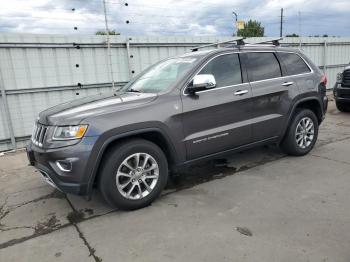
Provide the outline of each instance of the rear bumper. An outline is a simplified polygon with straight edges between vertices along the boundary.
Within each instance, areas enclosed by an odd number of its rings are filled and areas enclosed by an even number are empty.
[[[350,103],[350,87],[343,87],[339,84],[335,86],[333,91],[334,97],[336,101],[346,103]]]
[[[328,109],[328,104],[329,100],[327,96],[325,95],[322,100],[323,104],[323,115],[322,119],[323,117],[322,121],[324,119]]]
[[[27,155],[30,165],[34,166],[40,172],[47,183],[63,192],[78,195],[87,195],[89,173],[86,169],[92,146],[81,141],[81,142],[75,145],[56,149],[48,149],[46,150],[38,147],[31,143],[26,147]],[[61,164],[69,163],[69,166]]]

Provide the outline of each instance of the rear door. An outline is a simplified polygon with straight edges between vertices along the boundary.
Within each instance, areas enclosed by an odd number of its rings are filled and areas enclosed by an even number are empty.
[[[252,134],[254,142],[260,141],[280,136],[282,132],[284,123],[287,117],[292,97],[291,93],[298,93],[298,88],[291,77],[285,76],[283,75],[282,67],[275,52],[246,52],[244,56],[247,68],[248,79],[249,79],[252,91],[253,110],[252,115],[253,121],[252,130]]]
[[[212,89],[198,92],[194,95],[187,94],[185,89],[182,95],[183,107],[183,127],[185,136],[184,141],[186,147],[188,159],[193,159],[234,148],[251,142],[251,126],[249,121],[251,113],[251,91],[249,83],[245,82],[243,77],[238,53],[230,53],[228,54],[221,54],[211,59],[201,68],[197,74],[212,74],[216,80],[216,87]]]
[[[314,81],[313,73],[311,68],[301,56],[295,53],[291,52],[277,52],[278,57],[286,69],[285,75],[292,77],[294,81],[298,87],[301,93],[305,93],[307,92],[314,91],[315,87],[317,87],[319,83]]]

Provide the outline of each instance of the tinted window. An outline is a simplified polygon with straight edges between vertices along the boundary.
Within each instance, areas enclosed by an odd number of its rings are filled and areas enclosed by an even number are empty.
[[[279,55],[281,57],[282,61],[285,65],[287,68],[288,75],[293,75],[311,72],[309,68],[302,58],[298,55],[293,53],[286,53],[280,52]]]
[[[198,74],[210,74],[214,75],[216,82],[216,87],[221,87],[233,85],[242,83],[242,79],[240,63],[239,59],[238,54],[230,54],[226,55],[222,55],[215,58],[208,63]]]
[[[282,76],[280,67],[279,63],[277,59],[273,53],[247,53],[248,63],[248,73],[250,81],[255,81],[274,78]]]

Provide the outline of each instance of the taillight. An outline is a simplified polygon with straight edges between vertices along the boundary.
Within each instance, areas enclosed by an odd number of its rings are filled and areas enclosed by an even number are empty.
[[[328,80],[327,79],[326,75],[323,75],[321,79],[321,82],[326,88]]]
[[[326,86],[328,81],[326,76],[324,75],[323,75],[320,82],[319,87],[319,92],[324,95],[326,94]]]

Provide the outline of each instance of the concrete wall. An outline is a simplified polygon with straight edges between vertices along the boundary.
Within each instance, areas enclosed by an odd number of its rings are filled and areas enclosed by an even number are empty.
[[[40,35],[22,34],[0,34],[0,151],[23,147],[30,136],[35,118],[40,111],[57,104],[81,97],[107,91],[111,88],[112,76],[116,84],[120,86],[125,84],[129,79],[150,65],[167,57],[189,52],[191,47],[212,42],[229,40],[229,37],[210,37],[168,36],[139,37],[113,36],[111,40],[112,46],[112,66],[109,65],[105,36]],[[337,75],[350,60],[350,38],[286,38],[281,43],[288,46],[299,47],[325,72],[329,80],[329,87],[333,86]],[[259,41],[267,38],[257,38],[248,40],[252,42]]]

